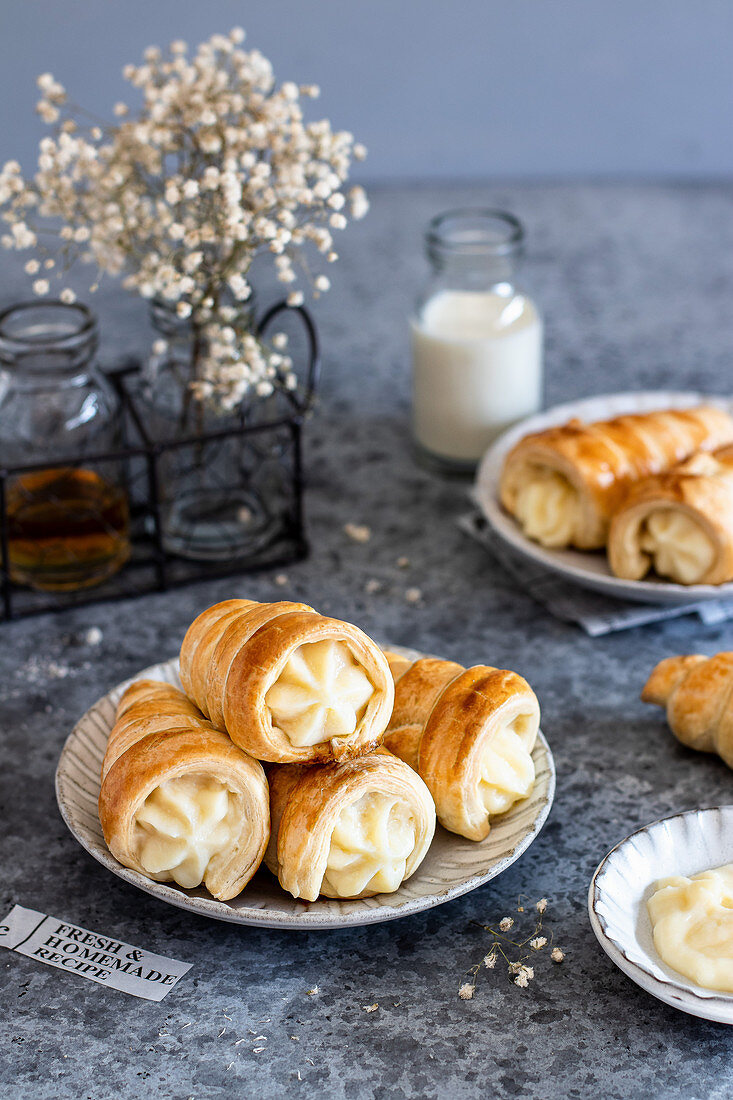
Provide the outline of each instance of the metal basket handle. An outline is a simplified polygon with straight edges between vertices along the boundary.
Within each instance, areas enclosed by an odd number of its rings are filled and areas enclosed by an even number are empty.
[[[316,326],[308,310],[302,306],[291,306],[284,299],[270,306],[257,323],[257,334],[262,337],[266,329],[277,315],[286,311],[293,311],[301,317],[306,333],[308,344],[308,363],[306,373],[305,388],[288,394],[289,398],[300,413],[305,413],[312,407],[320,374],[321,362],[320,345]]]

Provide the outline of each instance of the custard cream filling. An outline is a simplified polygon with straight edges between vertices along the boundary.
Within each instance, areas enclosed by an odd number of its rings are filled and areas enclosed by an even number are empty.
[[[515,515],[527,536],[547,547],[554,548],[567,546],[572,543],[580,522],[580,504],[577,491],[564,476],[550,469],[534,468],[531,473],[518,488],[515,505]]]
[[[405,877],[408,861],[416,844],[416,825],[414,816],[408,804],[397,796],[380,792],[368,792],[341,812],[331,837],[329,853],[320,892],[329,897],[355,897],[367,892],[374,894],[396,891]]]
[[[485,809],[490,816],[505,813],[517,801],[527,797],[531,792],[535,778],[535,768],[531,754],[522,738],[513,725],[503,727],[490,741],[485,748],[481,764],[481,777],[479,781],[479,794]]]
[[[300,748],[353,734],[364,715],[368,703],[374,692],[374,687],[362,666],[356,661],[347,645],[334,639],[302,644],[292,653],[279,676],[265,696],[271,714],[272,724],[283,732],[293,746]]]
[[[697,582],[708,570],[714,562],[715,550],[709,537],[696,521],[684,512],[669,508],[660,508],[650,513],[642,524],[640,532],[640,549],[650,555],[654,569],[661,576],[666,576],[680,583],[689,584]]]
[[[203,883],[210,860],[230,844],[237,829],[235,801],[224,784],[210,776],[191,774],[165,781],[153,790],[135,816],[135,849],[138,860],[146,872],[160,880],[172,880],[184,888],[193,888]]]
[[[665,963],[703,988],[733,993],[733,863],[688,877],[673,877],[658,881],[648,903],[648,910],[652,925],[655,948]]]

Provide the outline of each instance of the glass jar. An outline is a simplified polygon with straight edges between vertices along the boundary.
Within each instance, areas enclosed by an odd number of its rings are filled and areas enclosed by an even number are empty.
[[[495,437],[516,421],[540,410],[542,399],[543,360],[542,356],[543,328],[539,310],[515,277],[523,251],[524,231],[520,221],[511,214],[491,209],[461,209],[437,215],[428,225],[425,235],[426,254],[432,266],[430,279],[420,295],[411,324],[413,375],[413,432],[419,456],[430,465],[446,471],[471,472]]]
[[[28,467],[10,475],[5,485],[6,532],[11,580],[45,591],[65,591],[94,586],[117,571],[130,555],[127,497],[120,487],[120,471],[114,462],[91,462],[92,455],[113,451],[118,446],[116,400],[94,366],[98,340],[96,319],[86,307],[58,302],[28,302],[11,307],[0,314],[0,466],[6,470]]]

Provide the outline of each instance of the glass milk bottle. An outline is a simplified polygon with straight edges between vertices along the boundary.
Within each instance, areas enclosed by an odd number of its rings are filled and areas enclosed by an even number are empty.
[[[429,223],[425,236],[426,252],[433,268],[431,279],[420,297],[411,324],[413,371],[413,429],[419,455],[431,465],[447,471],[470,472],[497,435],[516,421],[538,411],[542,400],[542,321],[536,305],[514,279],[522,253],[524,230],[519,220],[509,213],[487,209],[461,209],[440,214]]]

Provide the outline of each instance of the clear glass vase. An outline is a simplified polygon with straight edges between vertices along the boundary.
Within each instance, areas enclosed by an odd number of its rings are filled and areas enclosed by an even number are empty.
[[[254,397],[251,403],[226,412],[196,398],[189,385],[196,372],[197,336],[189,322],[180,320],[169,306],[156,301],[150,315],[158,335],[147,368],[141,392],[145,411],[145,427],[151,441],[161,447],[158,463],[158,487],[161,543],[164,551],[186,559],[216,562],[254,558],[281,531],[278,455],[279,442],[266,431],[266,425],[282,418],[281,395],[276,392],[269,398]],[[255,332],[254,310],[241,311],[237,323]]]

